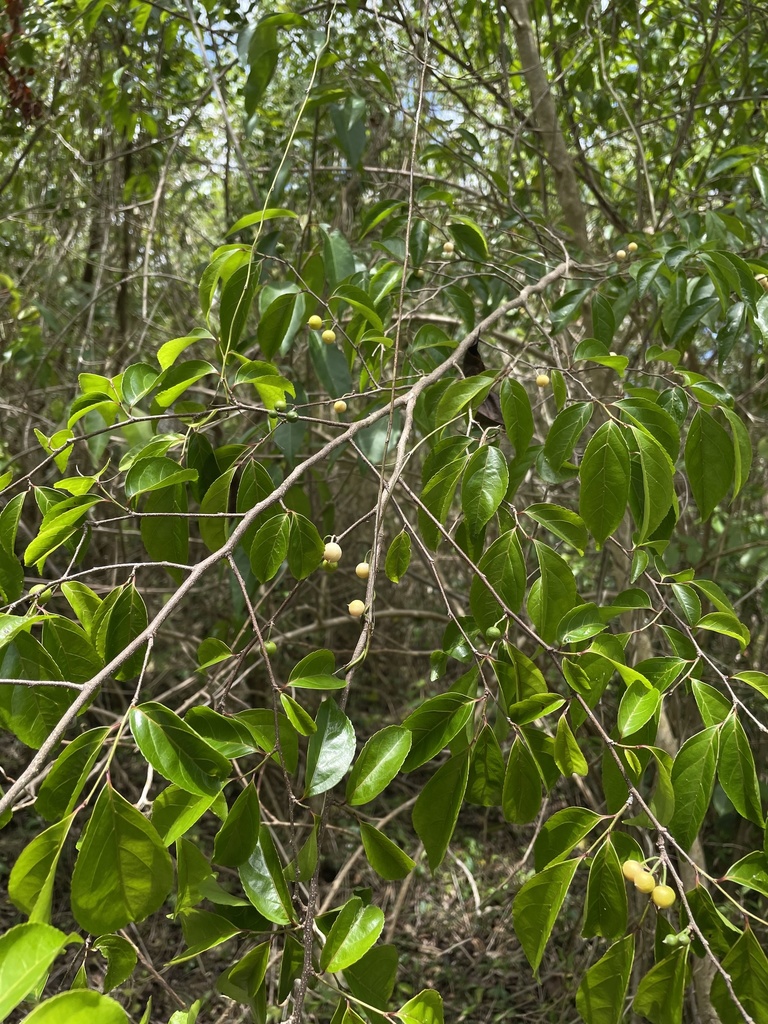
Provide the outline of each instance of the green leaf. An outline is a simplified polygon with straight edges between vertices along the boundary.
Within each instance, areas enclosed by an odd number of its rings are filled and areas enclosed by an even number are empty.
[[[640,681],[633,681],[623,695],[619,708],[617,725],[622,738],[633,734],[656,714],[662,699],[661,693],[656,688],[650,688]]]
[[[344,978],[351,992],[370,1006],[386,1009],[394,989],[397,972],[398,958],[397,949],[391,945],[382,945],[374,947],[353,965],[345,969]]]
[[[631,934],[617,941],[586,973],[576,995],[576,1008],[586,1024],[619,1024],[624,1017],[625,1003],[634,956],[635,936]]]
[[[239,865],[238,871],[243,888],[249,900],[267,920],[279,925],[289,925],[295,918],[289,891],[284,876],[282,865],[269,830],[265,825],[261,825],[259,831],[259,841],[247,861]]]
[[[715,688],[698,680],[691,679],[691,689],[704,725],[708,727],[722,723],[730,714],[732,710],[732,703]]]
[[[663,447],[643,430],[631,426],[635,444],[639,452],[643,491],[642,521],[638,525],[638,543],[642,543],[650,537],[666,517],[674,498],[673,479],[675,469],[671,459]]]
[[[462,414],[468,406],[475,408],[485,399],[494,383],[494,374],[487,373],[452,382],[446,389],[439,401],[435,415],[436,427],[444,426]]]
[[[714,509],[726,495],[734,478],[735,461],[733,445],[728,435],[710,413],[700,409],[694,415],[689,429],[685,447],[685,463],[692,492],[703,521],[707,520]]]
[[[528,393],[520,382],[511,378],[505,378],[500,389],[500,397],[501,409],[507,436],[515,451],[518,456],[526,451],[534,433],[533,417]]]
[[[764,824],[764,819],[761,806],[760,789],[753,755],[749,740],[738,718],[733,713],[726,720],[721,729],[717,771],[718,779],[726,795],[741,816],[753,822],[762,828]]]
[[[8,895],[12,903],[32,920],[49,923],[56,871],[60,855],[75,816],[71,814],[35,836],[20,854],[10,873],[8,884]]]
[[[340,283],[352,275],[355,270],[355,259],[349,244],[341,232],[336,229],[328,232],[321,228],[323,239],[323,252],[324,264],[328,281],[331,287],[335,289]]]
[[[380,831],[368,823],[360,821],[361,837],[366,856],[370,865],[379,876],[388,881],[402,880],[415,866],[415,862],[408,856],[393,842]]]
[[[468,722],[471,717],[474,705],[467,695],[453,691],[428,699],[405,719],[402,726],[412,733],[411,748],[403,764],[403,771],[410,772],[430,760],[450,742]]]
[[[24,555],[24,565],[34,564],[40,572],[49,555],[68,539],[83,523],[89,510],[103,499],[92,495],[74,496],[57,503],[45,513],[37,535],[26,548]]]
[[[152,803],[152,824],[165,846],[170,846],[190,829],[211,806],[218,795],[197,796],[171,784],[163,790]]]
[[[672,772],[672,781],[675,797],[675,811],[668,825],[670,832],[685,850],[690,849],[700,829],[710,802],[714,785],[719,728],[713,727],[696,734],[685,742],[675,757]]]
[[[142,921],[161,907],[171,889],[174,878],[171,859],[154,828],[144,816],[107,784],[101,791],[90,819],[87,823],[72,877],[72,910],[79,926],[95,935],[116,931],[130,923]]]
[[[254,538],[250,554],[250,563],[255,576],[263,583],[267,582],[275,576],[288,553],[292,514],[288,513],[283,513],[274,516],[266,521],[259,529]]]
[[[443,1006],[442,999],[438,992],[433,989],[424,989],[407,1002],[394,1014],[406,1024],[444,1024]]]
[[[498,740],[491,726],[485,724],[473,745],[466,794],[467,803],[488,807],[501,805],[505,772],[505,768]]]
[[[287,555],[289,568],[295,579],[300,580],[306,579],[321,563],[323,559],[324,543],[313,523],[304,516],[295,512],[290,518],[290,530]]]
[[[225,543],[228,533],[228,519],[222,513],[228,512],[230,501],[230,492],[233,479],[237,470],[237,466],[233,465],[229,470],[213,481],[207,489],[200,504],[201,517],[198,522],[201,538],[210,552],[216,551]],[[216,514],[218,518],[202,518],[204,517]]]
[[[575,549],[579,554],[583,554],[588,542],[588,533],[583,521],[579,515],[570,510],[558,505],[547,503],[539,503],[528,506],[523,513],[528,516]]]
[[[714,612],[703,616],[696,624],[696,629],[703,629],[729,636],[736,640],[743,651],[750,642],[750,634],[748,629],[734,614],[727,612]]]
[[[572,454],[575,446],[591,418],[594,410],[594,405],[590,402],[573,403],[557,415],[547,435],[544,445],[544,455],[549,465],[554,471],[558,471]]]
[[[246,1003],[251,1003],[255,998],[264,981],[269,961],[271,946],[269,942],[264,942],[252,949],[223,972],[219,977],[216,984],[217,991],[239,1002]]]
[[[273,300],[261,316],[257,331],[257,337],[262,354],[269,360],[283,349],[288,347],[296,335],[305,319],[305,299],[303,295],[293,291],[281,294]],[[294,393],[291,388],[289,393]]]
[[[320,969],[333,973],[355,963],[375,944],[384,926],[384,914],[377,906],[364,906],[361,897],[354,897],[346,903],[337,916],[327,938],[320,957]]]
[[[478,564],[479,573],[483,574],[506,607],[502,606],[478,574],[473,577],[470,589],[470,606],[478,626],[484,631],[495,625],[507,610],[517,612],[521,608],[526,586],[526,568],[516,529],[510,530],[501,535],[483,554]]]
[[[190,360],[175,365],[166,370],[158,381],[160,388],[155,397],[154,401],[160,409],[167,409],[186,391],[204,377],[219,372],[211,363],[203,360]]]
[[[44,981],[51,965],[67,944],[78,939],[74,936],[70,937],[47,924],[39,923],[24,923],[13,926],[0,937],[0,1020],[4,1020],[12,1010],[35,990],[40,983]]]
[[[768,1024],[768,960],[752,931],[748,926],[722,961],[722,968],[730,978],[735,995],[756,1024]],[[721,974],[716,972],[711,989],[711,1000],[722,1024],[743,1024],[744,1017],[733,1002]]]
[[[69,1024],[129,1024],[129,1019],[124,1009],[115,1001],[109,997],[86,989],[78,989],[64,992],[49,999],[40,1004],[28,1015],[24,1018],[24,1024],[61,1024],[65,1021]]]
[[[656,964],[640,982],[632,1006],[635,1012],[644,1016],[653,1024],[679,1024],[682,1019],[683,999],[686,982],[687,947],[682,947]]]
[[[355,733],[351,722],[332,699],[326,699],[321,705],[316,717],[317,730],[310,738],[308,746],[304,797],[314,796],[329,790],[341,780],[352,762],[355,752]]]
[[[513,905],[513,925],[524,952],[534,972],[537,976],[543,953],[579,863],[578,859],[571,859],[550,865],[525,882],[515,898]]]
[[[398,774],[410,750],[413,737],[413,733],[408,728],[394,725],[390,725],[373,735],[365,744],[356,760],[347,782],[346,793],[346,801],[352,806],[360,806],[369,802],[381,793]]]
[[[257,749],[250,732],[246,726],[233,717],[221,714],[206,706],[194,706],[187,711],[184,720],[195,732],[226,758],[242,757],[252,753]]]
[[[503,785],[501,806],[505,819],[513,824],[524,824],[534,820],[539,812],[542,800],[540,775],[535,761],[524,742],[519,738],[514,741],[509,754]]]
[[[236,867],[248,860],[259,842],[260,810],[258,796],[254,785],[249,784],[242,790],[233,804],[221,828],[214,838],[213,862],[231,867]]]
[[[243,230],[248,227],[270,220],[277,218],[290,218],[294,219],[298,218],[298,214],[290,209],[282,208],[268,208],[242,217],[226,232],[226,236],[231,235]]]
[[[130,727],[138,746],[146,760],[165,778],[191,793],[203,796],[217,794],[232,771],[230,760],[204,740],[188,725],[171,710],[156,702],[148,702],[130,710]]]
[[[293,698],[289,695],[284,693],[280,693],[280,701],[288,719],[299,734],[303,736],[309,736],[317,730],[316,723],[309,713]]]
[[[389,580],[395,584],[399,583],[407,571],[411,561],[411,541],[410,534],[403,530],[392,540],[385,559],[385,572]]]
[[[137,963],[137,952],[133,945],[124,938],[118,935],[103,935],[94,942],[92,948],[100,952],[107,961],[107,970],[104,978],[103,989],[105,993],[119,986],[130,977]]]
[[[557,710],[565,704],[565,700],[558,694],[548,693],[537,693],[509,706],[508,715],[510,721],[518,725],[528,724]]]
[[[550,547],[538,541],[534,541],[535,548],[540,570],[539,581],[531,589],[528,600],[528,612],[539,634],[545,642],[553,642],[558,634],[558,625],[565,615],[571,610],[578,599],[574,575],[567,562]]]
[[[473,260],[480,262],[486,261],[489,255],[487,242],[480,226],[468,217],[455,215],[452,223],[448,224],[448,229],[456,243],[457,247],[461,254]]]
[[[110,730],[107,726],[89,730],[77,737],[59,754],[39,789],[34,809],[45,818],[51,821],[59,820],[69,814],[74,808],[92,767],[96,761],[104,741]]]
[[[126,497],[130,500],[140,494],[155,491],[188,481],[196,481],[199,473],[194,469],[186,469],[170,458],[164,457],[142,458],[135,462],[128,471],[125,482],[125,489]]]
[[[580,469],[581,487],[579,511],[587,527],[600,546],[613,533],[623,518],[629,496],[630,466],[629,455],[621,428],[610,420],[600,426],[587,445]]]
[[[131,642],[144,631],[147,625],[147,612],[143,599],[132,582],[122,589],[108,615],[104,645],[105,661],[110,662],[120,655]],[[115,673],[116,680],[126,680],[138,675],[142,669],[147,645],[143,645],[128,658]]]
[[[768,896],[768,857],[763,851],[753,851],[738,861],[729,868],[725,876],[727,880],[759,892],[763,895]]]
[[[506,494],[509,478],[506,460],[499,449],[489,445],[483,445],[470,459],[464,471],[461,492],[462,508],[471,533],[477,535],[495,513]]]
[[[453,756],[431,777],[421,791],[413,808],[412,819],[415,831],[423,843],[431,870],[434,874],[444,858],[457,821],[459,812],[467,786],[469,770],[469,748]]]
[[[554,755],[556,764],[565,776],[576,774],[586,776],[589,771],[589,766],[571,730],[565,715],[562,715],[558,722],[555,739]]]
[[[601,820],[601,816],[584,808],[570,807],[556,812],[544,824],[534,846],[534,861],[536,870],[540,871],[547,865],[554,861],[559,861],[567,857],[577,844],[589,834]]]
[[[610,941],[614,941],[624,935],[627,925],[628,908],[625,882],[622,872],[620,860],[609,836],[595,855],[590,868],[585,906],[585,915],[582,933],[585,937],[602,936]]]

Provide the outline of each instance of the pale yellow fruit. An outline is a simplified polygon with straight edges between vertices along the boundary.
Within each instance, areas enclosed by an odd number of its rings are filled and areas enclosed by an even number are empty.
[[[642,870],[636,874],[633,880],[635,887],[640,891],[646,893],[651,893],[656,887],[656,882],[654,876],[649,871]]]
[[[758,274],[755,279],[758,284],[768,293],[768,277],[764,274]]]
[[[420,279],[424,277],[424,270],[421,268],[419,268],[414,271],[414,276]]]
[[[370,567],[368,562],[361,562],[356,565],[355,572],[358,578],[362,580],[368,580],[370,572]]]
[[[313,330],[319,330],[322,326],[323,322],[321,317],[318,315],[311,315],[308,320],[308,327]]]
[[[362,600],[356,599],[351,602],[348,606],[348,611],[351,616],[358,618],[364,614],[365,610],[365,605]]]
[[[334,404],[333,408],[336,413],[341,414],[347,411],[347,403],[343,400],[337,400]]]
[[[633,253],[637,251],[638,247],[637,243],[633,242],[630,242],[627,247],[628,252]]]
[[[550,379],[548,375],[542,373],[536,376],[536,385],[540,388],[546,388],[550,383]]]
[[[455,249],[454,243],[451,241],[446,241],[443,246],[443,254],[452,254]]]
[[[321,336],[323,342],[329,345],[334,343],[336,339],[336,333],[331,329],[326,329]]]
[[[623,863],[622,868],[623,875],[627,880],[634,881],[634,880],[640,872],[644,870],[643,865],[640,861],[630,859]]]
[[[615,254],[617,260],[622,261],[627,258],[627,253],[624,249],[620,249]]]
[[[330,542],[325,545],[323,557],[326,561],[334,563],[339,562],[342,556],[342,550],[339,544],[335,542]]]
[[[676,899],[676,895],[673,889],[666,885],[656,885],[651,892],[651,898],[656,905],[661,908],[668,908],[672,906]]]

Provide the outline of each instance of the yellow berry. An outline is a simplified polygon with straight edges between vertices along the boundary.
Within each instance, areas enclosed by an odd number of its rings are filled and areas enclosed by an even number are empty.
[[[343,400],[337,400],[334,404],[333,408],[336,413],[341,414],[347,411],[347,403]]]
[[[620,249],[615,254],[617,260],[622,261],[627,258],[627,253],[624,249]]]
[[[656,882],[653,874],[645,870],[640,870],[635,876],[633,880],[635,887],[640,891],[646,893],[651,893],[656,887]]]
[[[755,279],[758,284],[768,293],[768,277],[764,274],[758,274]]]
[[[424,270],[421,268],[419,268],[414,271],[414,276],[420,279],[424,277]]]
[[[309,317],[308,323],[308,327],[313,330],[319,330],[322,326],[323,322],[321,317],[315,314]]]
[[[322,333],[321,337],[324,343],[329,345],[334,343],[336,339],[336,333],[331,329],[327,329]]]
[[[446,241],[443,246],[443,253],[448,255],[453,253],[455,249],[454,243],[451,241]]]
[[[367,580],[369,577],[370,567],[368,562],[361,562],[356,565],[355,572],[358,578],[362,580]]]
[[[644,870],[642,862],[632,859],[625,861],[621,868],[624,876],[627,880],[634,881],[634,880],[640,872]]]
[[[663,908],[668,908],[672,906],[676,899],[676,895],[673,889],[666,885],[656,885],[651,892],[651,897],[656,906]]]
[[[362,600],[356,599],[351,602],[348,606],[348,611],[351,616],[358,618],[364,614],[365,610],[365,605]]]
[[[536,376],[536,385],[540,388],[546,388],[550,383],[550,379],[548,375],[542,373]]]
[[[334,542],[330,542],[325,545],[323,558],[327,561],[334,563],[339,562],[342,556],[342,550],[338,543]]]
[[[633,242],[630,242],[627,247],[628,252],[633,253],[637,251],[638,247],[637,243]]]

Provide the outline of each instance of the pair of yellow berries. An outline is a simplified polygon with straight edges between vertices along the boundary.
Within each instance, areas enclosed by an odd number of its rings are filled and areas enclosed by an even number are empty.
[[[661,908],[668,908],[672,906],[677,898],[673,889],[667,885],[657,884],[654,876],[651,872],[646,870],[642,862],[630,859],[622,864],[622,871],[625,878],[633,883],[638,890],[650,895],[655,905]]]
[[[307,324],[310,329],[315,330],[320,330],[323,325],[323,321],[321,317],[315,314],[309,317]],[[330,345],[336,341],[336,333],[330,328],[323,331],[321,335],[321,338],[324,343]]]

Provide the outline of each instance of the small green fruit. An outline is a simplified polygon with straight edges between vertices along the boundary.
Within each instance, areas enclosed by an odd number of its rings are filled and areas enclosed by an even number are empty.
[[[274,656],[277,652],[278,648],[276,642],[269,640],[264,643],[264,650],[266,654],[270,657]]]
[[[326,559],[324,559],[321,566],[324,571],[328,573],[333,573],[337,571],[339,567],[337,562],[330,561]]]
[[[294,422],[298,421],[299,417],[298,412],[294,409],[290,409],[285,412],[285,419],[290,422]]]
[[[490,626],[485,632],[485,637],[488,642],[494,642],[502,638],[502,632],[499,628],[495,626]]]
[[[274,404],[274,411],[279,412],[284,412],[287,408],[287,404],[285,400],[278,399]]]
[[[41,606],[46,605],[53,595],[52,590],[44,584],[36,584],[31,587],[29,591],[29,596],[35,598],[38,605]]]

